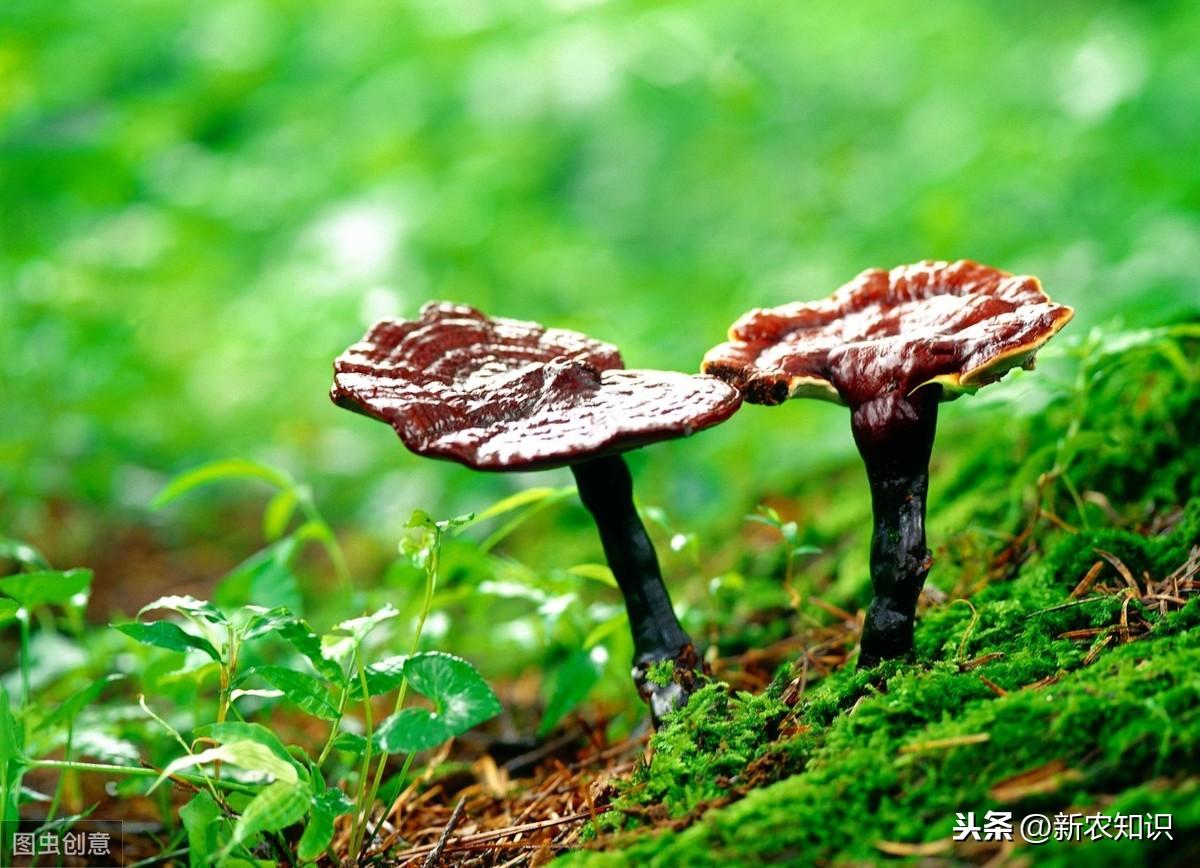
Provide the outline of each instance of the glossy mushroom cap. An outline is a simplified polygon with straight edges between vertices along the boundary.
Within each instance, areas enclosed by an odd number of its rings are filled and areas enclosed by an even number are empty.
[[[532,322],[489,317],[470,307],[445,303],[429,303],[416,321],[383,320],[334,361],[335,376],[331,396],[337,404],[391,424],[407,447],[417,453],[456,461],[480,470],[523,470],[562,466],[693,433],[725,420],[740,406],[741,394],[717,378],[651,370],[624,370],[617,348],[573,331],[547,328]]]
[[[1035,277],[1017,276],[966,260],[952,262],[926,261],[889,270],[868,269],[825,300],[754,310],[740,318],[730,330],[730,341],[712,348],[704,359],[703,370],[736,385],[751,403],[778,404],[791,397],[820,397],[857,407],[884,393],[907,395],[924,385],[939,383],[947,399],[995,381],[1015,366],[1032,367],[1035,352],[1073,317],[1072,308],[1051,302]]]

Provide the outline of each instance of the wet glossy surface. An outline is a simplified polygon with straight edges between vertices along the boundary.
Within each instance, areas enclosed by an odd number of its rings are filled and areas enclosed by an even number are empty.
[[[1013,367],[1031,364],[1034,352],[1072,318],[1072,309],[1052,302],[1034,277],[1018,276],[965,260],[951,263],[927,261],[890,270],[868,269],[825,300],[750,311],[733,325],[728,342],[713,348],[705,357],[703,369],[741,388],[749,402],[777,404],[793,396],[811,395],[860,406],[888,393],[903,395],[934,380],[951,390],[972,389],[995,380]]]
[[[624,369],[617,348],[573,331],[545,328],[533,322],[487,317],[470,307],[434,302],[423,307],[420,320],[382,320],[334,362],[335,378],[331,396],[337,404],[389,423],[413,452],[457,461],[484,470],[532,469],[566,465],[588,457],[610,454],[705,429],[728,418],[741,404],[739,392],[715,378],[662,371]]]

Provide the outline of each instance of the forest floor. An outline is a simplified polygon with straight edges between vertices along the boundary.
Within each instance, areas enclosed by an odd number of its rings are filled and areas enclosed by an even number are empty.
[[[802,601],[804,628],[782,642],[717,660],[716,679],[656,733],[613,745],[571,730],[519,765],[535,770],[520,781],[485,755],[460,780],[420,781],[405,795],[395,831],[415,846],[398,864],[421,864],[441,843],[444,864],[537,865],[569,850],[560,863],[574,866],[871,863],[894,857],[932,864],[1193,864],[1200,851],[1200,504],[1200,396],[1194,339],[1147,334],[1084,359],[1072,397],[1019,420],[956,465],[935,511],[958,517],[966,531],[939,547],[935,577],[923,598],[914,656],[863,674],[852,665],[862,616],[812,597]],[[981,828],[989,811],[1013,834],[953,836],[960,814],[972,814]],[[1021,820],[1033,814],[1048,817],[1044,836],[1034,820],[1023,838]]]

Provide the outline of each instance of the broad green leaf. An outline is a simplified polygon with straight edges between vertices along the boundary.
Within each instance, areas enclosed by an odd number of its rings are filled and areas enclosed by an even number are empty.
[[[325,655],[321,640],[303,620],[297,619],[282,622],[275,628],[278,635],[289,643],[308,659],[317,671],[329,680],[337,684],[344,683],[346,676],[340,664]]]
[[[270,749],[278,758],[292,763],[292,759],[283,743],[274,732],[265,726],[256,723],[236,721],[224,721],[226,722],[208,724],[195,728],[194,733],[197,737],[211,739],[222,744],[226,744],[241,741],[250,741],[258,743]]]
[[[570,712],[584,700],[599,680],[603,670],[603,658],[600,653],[581,650],[573,653],[554,673],[550,681],[549,697],[538,733],[539,737],[544,737]]]
[[[295,537],[288,536],[264,548],[241,563],[220,580],[212,596],[216,604],[227,611],[233,611],[248,605],[258,605],[269,609],[284,608],[297,613],[301,611],[303,602],[298,580],[292,566],[299,544]]]
[[[72,569],[64,571],[49,570],[18,574],[0,579],[0,592],[14,599],[24,607],[31,610],[45,604],[56,604],[60,605],[70,602],[75,595],[87,592],[90,588],[93,576],[91,569]]]
[[[491,689],[470,663],[458,657],[440,652],[423,652],[409,658],[405,665],[405,672],[413,689],[430,699],[435,705],[434,712],[421,708],[404,709],[383,722],[376,734],[376,744],[388,753],[421,751],[431,748],[465,732],[499,713],[502,707]]]
[[[610,587],[617,588],[618,584],[611,570],[607,565],[590,563],[585,563],[570,567],[567,572],[573,575],[593,580]]]
[[[293,482],[289,476],[281,471],[260,463],[243,459],[227,459],[206,464],[185,472],[171,480],[153,500],[152,508],[158,509],[190,491],[216,481],[232,479],[257,479],[279,488],[289,488],[293,486]]]
[[[289,487],[277,492],[268,503],[263,513],[263,536],[268,542],[272,542],[283,536],[291,520],[297,505],[295,490]]]
[[[122,632],[141,643],[174,651],[201,650],[215,661],[220,661],[220,655],[216,648],[206,639],[190,633],[173,623],[164,621],[143,622],[111,625],[116,629]]]
[[[259,666],[246,671],[237,681],[239,685],[253,677],[261,678],[284,693],[285,697],[308,713],[326,720],[333,720],[339,716],[337,708],[330,702],[328,690],[323,682],[312,676],[279,666]]]
[[[376,626],[384,621],[397,617],[400,613],[389,603],[375,612],[361,617],[346,620],[337,624],[333,627],[333,631],[344,633],[353,637],[357,642],[361,642]]]
[[[170,776],[197,766],[220,761],[248,770],[269,774],[279,782],[295,785],[299,781],[297,769],[292,762],[282,759],[270,748],[256,741],[239,740],[180,757],[170,763],[156,780],[151,790],[155,789]]]
[[[220,810],[207,791],[202,789],[186,804],[178,811],[187,835],[189,862],[191,868],[206,868],[219,850],[219,833],[223,824]]]
[[[122,674],[108,674],[79,691],[57,707],[46,717],[42,720],[39,726],[43,728],[52,727],[65,720],[73,721],[77,714],[85,707],[95,700],[104,689],[114,683],[125,679]]]
[[[0,624],[3,624],[15,618],[21,608],[20,604],[14,600],[6,598],[0,598]]]
[[[407,655],[397,655],[367,666],[364,673],[366,678],[368,691],[371,696],[383,695],[389,692],[400,684],[405,677],[404,670]],[[362,699],[362,693],[361,682],[356,678],[351,683],[351,696],[355,699]]]
[[[220,655],[216,648],[206,639],[187,632],[175,624],[164,620],[144,623],[136,622],[125,624],[112,625],[118,630],[141,643],[175,651],[200,650],[207,654],[215,661],[220,661]]]
[[[246,807],[235,824],[231,841],[225,848],[226,852],[240,844],[246,843],[263,832],[277,831],[299,822],[309,810],[311,797],[307,787],[276,781],[263,789]]]
[[[270,609],[259,606],[244,606],[243,611],[247,616],[240,629],[242,640],[249,641],[267,634],[278,632],[286,625],[298,620],[290,610],[284,607],[278,607]]]
[[[161,597],[142,607],[137,614],[138,619],[147,611],[163,609],[200,618],[215,624],[224,624],[228,622],[224,614],[211,604],[186,595],[180,596],[167,596]]]
[[[5,560],[17,563],[24,567],[39,571],[46,571],[51,569],[49,562],[36,548],[26,543],[6,537],[0,535],[0,560]]]
[[[302,862],[317,860],[324,852],[332,840],[334,829],[334,821],[336,817],[353,809],[353,802],[339,789],[329,789],[315,795],[311,803],[311,816],[297,847],[297,854]]]
[[[334,741],[334,748],[341,751],[345,751],[353,754],[359,756],[365,751],[367,744],[366,738],[360,734],[342,731],[338,734]]]

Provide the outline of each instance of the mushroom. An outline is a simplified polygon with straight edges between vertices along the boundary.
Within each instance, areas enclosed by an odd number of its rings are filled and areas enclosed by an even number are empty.
[[[452,460],[482,471],[521,471],[570,466],[581,500],[595,520],[606,558],[625,600],[635,647],[634,680],[656,719],[686,702],[701,664],[691,640],[675,616],[653,546],[633,504],[632,480],[621,453],[650,443],[686,436],[724,421],[741,406],[741,393],[717,378],[654,370],[625,370],[617,347],[569,330],[547,329],[536,323],[488,317],[473,308],[447,303],[428,303],[416,321],[382,320],[336,360],[332,398],[336,404],[390,424],[410,450],[422,455]],[[675,661],[677,677],[666,686],[650,682],[649,668],[660,661]]]
[[[748,402],[775,405],[793,397],[818,397],[850,406],[853,435],[868,474],[874,518],[870,570],[874,594],[863,629],[859,667],[866,668],[911,651],[917,599],[933,561],[924,536],[928,472],[939,404],[998,380],[1013,367],[1033,368],[1035,352],[1073,317],[1073,309],[1052,302],[1034,277],[1018,276],[962,259],[956,262],[927,261],[887,270],[866,270],[825,300],[750,311],[732,325],[729,342],[714,347],[706,355],[701,369],[738,387]]]

